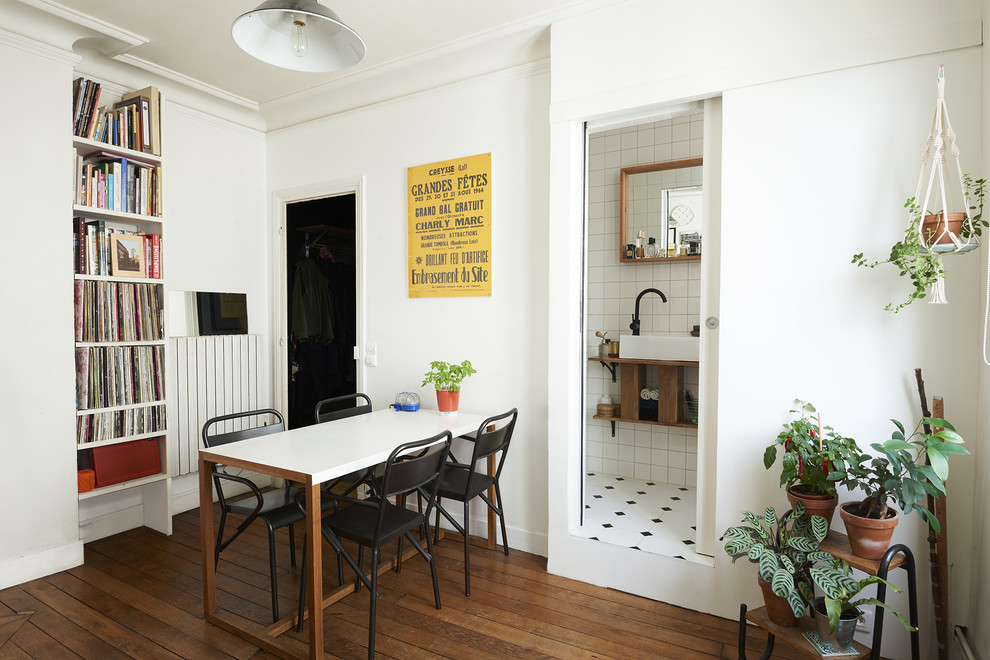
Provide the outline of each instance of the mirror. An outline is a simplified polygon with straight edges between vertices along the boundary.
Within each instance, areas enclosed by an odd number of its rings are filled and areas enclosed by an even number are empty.
[[[620,263],[670,258],[687,259],[701,259],[702,211],[702,158],[690,159],[629,167],[620,169]],[[656,247],[649,245],[652,239]],[[640,246],[636,246],[639,237]]]
[[[197,336],[235,334],[244,334],[248,333],[246,293],[232,293],[185,291],[169,291],[169,336]]]

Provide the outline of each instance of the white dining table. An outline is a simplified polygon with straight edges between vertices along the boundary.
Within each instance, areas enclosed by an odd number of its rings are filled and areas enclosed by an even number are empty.
[[[255,643],[280,657],[296,657],[307,655],[296,640],[279,639],[279,635],[293,626],[293,618],[289,617],[270,626],[260,626],[217,606],[214,556],[215,535],[213,510],[214,494],[211,467],[216,464],[245,469],[301,483],[306,495],[306,552],[308,571],[307,607],[310,613],[322,612],[324,606],[320,514],[320,485],[330,480],[384,462],[396,447],[407,442],[425,439],[446,431],[456,436],[475,432],[489,416],[464,412],[442,416],[438,411],[421,409],[413,412],[386,409],[343,419],[256,437],[199,451],[201,540],[204,610],[206,620]],[[323,658],[323,616],[310,614],[308,658]]]

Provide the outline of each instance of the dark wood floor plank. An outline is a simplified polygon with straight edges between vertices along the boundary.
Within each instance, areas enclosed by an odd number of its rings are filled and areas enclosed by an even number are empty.
[[[447,538],[436,547],[443,609],[435,610],[428,565],[416,556],[405,562],[400,573],[388,572],[381,577],[376,632],[378,657],[416,660],[432,658],[496,659],[601,658],[687,660],[736,657],[737,622],[546,573],[546,559],[511,549],[508,558],[498,549],[471,548],[472,596],[463,595],[463,547],[459,539]],[[198,510],[177,514],[172,537],[142,527],[86,544],[84,566],[0,591],[0,617],[20,610],[36,612],[0,648],[0,660],[65,658],[110,659],[121,657],[268,660],[275,656],[203,619]],[[265,627],[271,622],[267,533],[261,524],[252,525],[222,555],[217,574],[218,600],[232,620]],[[369,595],[366,589],[337,602],[322,612],[326,657],[361,659],[367,657]],[[290,566],[287,532],[280,530],[276,537],[278,587],[283,617],[295,612],[301,566]],[[324,588],[327,593],[337,584],[335,553],[323,542]],[[750,627],[748,645],[751,652],[762,650],[767,636]],[[308,643],[308,633],[292,630],[284,634],[296,649]],[[300,526],[296,539],[301,560],[303,534]],[[796,658],[789,649],[773,657]],[[395,553],[394,545],[382,553],[386,558]],[[344,579],[354,579],[348,568]]]
[[[0,602],[14,611],[35,611],[28,624],[22,625],[10,640],[34,657],[41,658],[74,657],[108,659],[128,657],[70,618],[44,604],[26,591],[35,581],[0,591]],[[39,635],[30,634],[36,630],[43,634]]]
[[[198,616],[182,610],[169,602],[155,597],[134,585],[128,584],[90,565],[85,565],[69,570],[68,574],[81,584],[74,584],[66,578],[52,581],[60,588],[86,602],[90,602],[82,585],[92,589],[99,589],[114,599],[112,612],[119,612],[116,620],[183,657],[212,658],[248,658],[256,652],[256,647],[228,632],[219,629],[203,621],[201,604]],[[105,608],[104,613],[109,614],[110,610]]]
[[[80,601],[58,588],[47,579],[32,581],[24,586],[24,590],[53,609],[58,611],[85,627],[89,631],[127,656],[137,658],[171,659],[180,657],[141,635],[120,624],[103,612],[102,607],[111,607],[110,598],[98,597],[95,589],[87,596],[93,600],[89,603]]]

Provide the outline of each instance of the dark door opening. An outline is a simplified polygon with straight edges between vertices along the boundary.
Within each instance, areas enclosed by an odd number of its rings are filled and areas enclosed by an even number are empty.
[[[354,357],[357,319],[356,296],[355,243],[356,195],[345,194],[325,198],[291,203],[286,206],[286,259],[288,354],[288,380],[287,421],[290,429],[313,424],[315,404],[325,398],[356,392],[356,361]]]

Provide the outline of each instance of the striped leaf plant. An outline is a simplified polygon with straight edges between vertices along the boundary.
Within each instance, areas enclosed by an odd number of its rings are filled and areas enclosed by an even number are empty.
[[[791,511],[778,516],[773,506],[767,506],[761,517],[747,511],[743,511],[743,525],[728,528],[722,537],[725,542],[725,550],[733,562],[742,557],[758,565],[758,576],[770,585],[773,593],[787,600],[796,617],[804,616],[813,594],[812,580],[810,570],[815,562],[832,560],[832,554],[818,550],[820,544],[827,534],[828,526],[825,518],[807,513],[803,502],[799,501]]]

